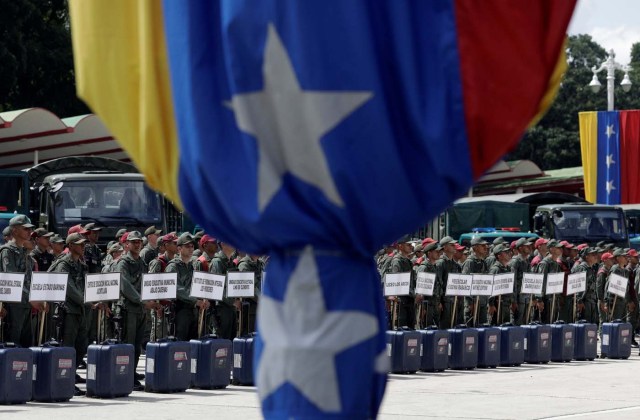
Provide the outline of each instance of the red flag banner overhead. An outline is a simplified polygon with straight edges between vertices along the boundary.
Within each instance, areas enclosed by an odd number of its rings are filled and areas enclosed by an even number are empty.
[[[620,130],[621,188],[621,201],[623,204],[636,203],[640,203],[640,110],[633,110],[629,111],[620,111]]]

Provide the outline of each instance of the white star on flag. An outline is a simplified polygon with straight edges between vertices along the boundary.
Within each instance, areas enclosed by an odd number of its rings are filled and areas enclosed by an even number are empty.
[[[610,168],[611,164],[615,164],[616,163],[613,159],[613,154],[608,154],[606,158],[606,162],[607,168]]]
[[[377,318],[371,314],[360,311],[327,311],[312,246],[307,246],[300,257],[296,266],[291,275],[283,301],[278,301],[266,295],[261,297],[259,308],[259,329],[264,345],[258,369],[256,382],[260,399],[264,400],[284,384],[289,383],[323,412],[341,412],[341,403],[335,361],[335,356],[344,350],[373,337],[378,333],[379,328]]]
[[[606,128],[606,134],[608,139],[612,134],[615,134],[615,132],[613,128],[615,126],[611,125],[607,125]]]
[[[256,137],[259,149],[258,176],[258,208],[262,212],[281,187],[283,175],[288,172],[307,183],[319,188],[329,200],[338,206],[345,206],[331,175],[324,152],[320,143],[321,138],[372,97],[372,93],[367,91],[313,91],[301,89],[288,54],[273,25],[270,24],[264,53],[263,72],[264,83],[263,90],[249,93],[235,94],[227,105],[234,110],[237,125],[240,130]]]
[[[612,179],[611,181],[607,181],[606,186],[607,195],[608,195],[612,192],[611,191],[616,189],[613,184],[614,182]]]

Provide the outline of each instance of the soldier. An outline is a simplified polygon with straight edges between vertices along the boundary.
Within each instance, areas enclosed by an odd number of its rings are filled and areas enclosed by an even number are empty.
[[[505,322],[509,322],[513,323],[517,315],[517,304],[514,293],[508,293],[496,297],[494,296],[490,297],[488,303],[489,307],[488,311],[489,315],[492,319],[491,323],[499,325]],[[488,273],[494,275],[506,273],[510,272],[509,263],[511,259],[511,252],[509,247],[505,244],[500,244],[494,247],[493,252],[495,258],[495,262],[489,269]]]
[[[200,238],[199,243],[201,253],[193,263],[195,271],[209,272],[210,263],[215,254],[218,250],[217,240],[210,235],[206,234]]]
[[[165,272],[171,273],[174,272],[178,274],[177,283],[177,296],[175,322],[176,322],[176,335],[179,340],[186,341],[197,337],[197,314],[196,309],[203,311],[209,307],[209,301],[204,299],[198,299],[190,296],[193,273],[193,266],[191,260],[194,248],[194,240],[192,235],[188,233],[184,233],[178,238],[177,245],[177,253],[167,266]]]
[[[102,228],[98,227],[95,223],[88,223],[82,228],[85,232],[84,236],[87,240],[85,244],[84,255],[84,261],[87,265],[88,273],[100,273],[102,266],[102,252],[97,244]],[[88,342],[91,343],[95,342],[97,338],[97,323],[98,313],[96,309],[89,309],[86,315],[87,323]]]
[[[49,269],[49,272],[68,273],[66,300],[64,304],[64,317],[62,335],[62,342],[64,346],[76,348],[76,366],[83,364],[83,358],[86,353],[88,345],[88,337],[86,311],[84,300],[85,278],[88,268],[83,259],[86,239],[78,233],[73,233],[67,237],[66,242],[69,252],[55,261]],[[109,309],[106,305],[100,303],[92,306],[101,309]],[[85,383],[83,379],[76,374],[76,383]],[[84,395],[76,387],[76,395]]]
[[[134,367],[138,365],[141,352],[141,346],[144,338],[146,319],[146,312],[153,309],[157,309],[161,306],[156,301],[142,302],[141,297],[141,291],[142,275],[147,272],[146,267],[140,257],[140,253],[142,246],[142,235],[137,231],[131,231],[127,238],[128,246],[128,250],[126,254],[120,258],[116,265],[115,271],[121,273],[121,296],[124,306],[124,342],[134,345],[135,353]],[[134,390],[142,390],[144,389],[139,381],[144,379],[144,375],[135,373],[134,378]]]
[[[11,239],[11,231],[10,226],[6,226],[3,230],[2,232],[3,244],[9,242]]]
[[[233,298],[226,298],[216,302],[215,311],[215,316],[216,332],[219,337],[232,340],[235,336],[236,332],[236,318],[235,313],[238,308]],[[227,243],[221,241],[220,246],[221,250],[215,255],[210,264],[210,273],[221,275],[225,275],[230,271],[236,271],[236,267],[233,264],[231,258],[235,251],[234,247]]]
[[[425,320],[422,325],[431,326],[433,325],[438,326],[441,312],[442,312],[443,289],[436,283],[434,286],[433,293],[431,297],[422,296],[423,301],[422,305],[426,307],[424,311],[423,310]],[[426,244],[424,249],[425,253],[425,258],[418,268],[417,272],[436,273],[436,262],[440,259],[442,249],[438,242],[434,241]]]
[[[556,320],[556,314],[551,314],[551,310],[557,313],[557,307],[553,309],[549,307],[550,302],[546,294],[547,275],[561,272],[560,266],[558,264],[557,259],[562,253],[562,246],[557,240],[552,240],[540,245],[539,250],[543,249],[543,245],[547,248],[549,253],[536,265],[536,272],[544,275],[544,279],[543,296],[536,296],[536,302],[535,300],[536,310],[534,315],[534,319],[548,324],[549,323]]]
[[[31,325],[30,324],[32,308],[39,312],[47,309],[43,302],[29,302],[29,293],[31,282],[31,276],[36,261],[30,258],[25,248],[25,243],[29,242],[33,226],[27,216],[19,215],[10,219],[9,226],[11,238],[8,242],[0,247],[0,272],[25,273],[22,302],[6,303],[7,315],[7,320],[9,327],[7,341],[17,343],[24,348],[32,345]]]
[[[256,321],[257,309],[261,288],[261,284],[263,269],[263,265],[258,255],[250,255],[248,254],[240,260],[238,267],[238,271],[243,272],[251,272],[255,273],[254,297],[248,298],[244,301],[248,316],[242,327],[241,334],[247,334],[255,331]]]
[[[530,271],[528,260],[531,253],[531,246],[532,244],[528,238],[519,238],[514,245],[514,249],[517,250],[517,254],[513,256],[509,264],[509,269],[515,274],[514,292],[516,299],[518,316],[514,320],[514,325],[521,325],[526,322],[525,317],[529,302],[530,296],[521,293],[522,285],[524,274]]]
[[[417,268],[421,263],[423,259],[424,253],[424,248],[422,244],[418,243],[414,245],[413,250],[413,257],[411,260],[413,265],[413,269],[417,271]]]
[[[626,267],[630,275],[629,280],[628,292],[631,300],[634,304],[635,310],[629,313],[628,319],[632,326],[632,331],[634,331],[632,342],[632,347],[638,347],[638,343],[635,339],[635,333],[638,328],[639,319],[638,302],[638,290],[636,286],[637,282],[638,258],[638,252],[634,249],[629,249],[627,252],[629,263],[627,267]]]
[[[445,295],[448,277],[449,273],[460,273],[462,268],[452,259],[456,251],[455,247],[456,241],[449,236],[444,236],[439,243],[443,250],[443,254],[436,264],[436,284],[443,290],[442,303],[443,308],[440,320],[440,329],[446,329],[451,328],[452,323],[454,325],[463,321],[463,304],[458,305],[453,314],[454,297]]]
[[[604,252],[601,256],[602,263],[599,268],[596,275],[596,296],[598,300],[599,326],[599,330],[601,333],[601,328],[603,323],[608,321],[610,310],[607,299],[606,286],[607,280],[611,269],[615,262],[612,254],[608,252]]]
[[[54,258],[54,261],[59,258],[63,256],[64,256],[65,243],[65,239],[56,234],[56,235],[52,236],[50,240],[52,254]]]
[[[608,302],[611,309],[610,312],[613,320],[619,319],[628,321],[628,314],[635,312],[635,304],[631,298],[629,289],[627,286],[627,291],[624,299],[619,298],[615,298],[613,294],[608,294]],[[628,261],[626,252],[622,248],[618,248],[612,253],[615,263],[611,268],[607,281],[607,285],[612,274],[616,274],[628,280],[629,282],[630,274],[626,268]]]
[[[50,239],[54,234],[45,230],[44,228],[38,228],[33,231],[32,238],[35,239],[35,247],[31,253],[31,256],[36,260],[38,271],[47,271],[53,262],[54,258],[53,254],[50,251],[51,244]]]
[[[169,262],[175,258],[177,251],[177,246],[178,238],[175,234],[171,233],[163,236],[162,241],[165,251],[150,262],[148,270],[149,273],[159,273],[164,272]]]
[[[596,285],[597,263],[598,259],[596,249],[588,247],[581,250],[581,261],[572,268],[572,273],[586,272],[586,284],[585,291],[577,294],[577,299],[578,317],[585,320],[589,323],[598,324]]]
[[[395,302],[397,314],[397,326],[407,326],[411,328],[415,328],[415,304],[421,304],[422,300],[422,296],[417,300],[415,296],[415,273],[413,270],[413,265],[410,259],[413,248],[408,236],[406,236],[398,240],[397,252],[391,262],[391,273],[410,273],[410,291],[408,296],[388,296],[387,299],[392,302]],[[392,328],[396,326],[392,325]]]
[[[537,255],[533,257],[530,263],[532,272],[537,272],[537,265],[547,256],[548,252],[548,239],[540,238],[535,241],[534,247],[537,251]]]
[[[396,251],[396,244],[394,244],[385,246],[382,255],[380,255],[376,262],[377,264],[378,271],[380,275],[381,279],[384,279],[384,274],[389,272],[391,261]]]
[[[489,252],[489,244],[481,236],[477,235],[471,239],[470,244],[472,249],[472,253],[462,266],[462,274],[486,274],[488,270],[485,261]],[[487,296],[480,296],[478,297],[470,296],[464,298],[464,319],[467,326],[476,314],[475,302],[478,301],[477,315],[478,319],[474,320],[473,325],[481,325],[487,323]]]
[[[467,251],[466,247],[456,243],[455,247],[456,251],[453,258],[456,262],[462,269],[462,266],[467,258],[468,252],[466,255],[465,252]]]
[[[157,243],[162,230],[156,229],[155,225],[147,228],[144,233],[147,240],[147,243],[142,250],[140,255],[143,260],[147,266],[158,256],[158,249]]]
[[[124,249],[119,243],[113,243],[109,248],[107,252],[112,258],[112,262],[107,265],[103,266],[102,273],[107,273],[114,272],[117,263],[123,253]]]
[[[199,258],[202,254],[201,241],[202,238],[205,234],[204,230],[198,230],[194,235],[194,239],[196,244],[196,248],[194,251],[193,255],[194,259],[195,259]]]
[[[127,231],[126,229],[121,229],[119,230],[118,230],[115,236],[115,243],[119,243],[125,248],[123,241],[121,241],[121,239]],[[110,265],[113,261],[112,256],[108,254],[104,257],[102,264],[105,266]],[[109,249],[112,244],[112,242],[110,242],[107,246]]]
[[[573,249],[574,245],[566,241],[561,241],[562,249],[562,253],[556,260],[560,268],[560,271],[565,274],[564,278],[563,293],[558,298],[558,306],[559,312],[558,319],[567,322],[572,322],[573,297],[571,295],[567,296],[567,286],[568,276],[571,270],[573,263],[571,259],[571,253],[570,249]]]
[[[492,242],[491,248],[489,254],[486,259],[486,264],[489,269],[494,263],[496,259],[495,260],[495,256],[493,253],[493,248],[497,246],[498,245],[504,244],[507,242],[506,241],[502,236],[495,238]]]

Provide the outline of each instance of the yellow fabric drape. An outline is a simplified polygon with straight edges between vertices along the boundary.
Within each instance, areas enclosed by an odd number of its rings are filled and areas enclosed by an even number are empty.
[[[579,112],[579,121],[580,139],[582,162],[584,177],[585,197],[588,202],[595,203],[597,198],[597,136],[597,112]]]
[[[71,27],[78,94],[102,120],[132,159],[151,187],[164,194],[181,207],[177,183],[177,175],[179,164],[179,151],[171,91],[161,2],[153,0],[70,0]]]

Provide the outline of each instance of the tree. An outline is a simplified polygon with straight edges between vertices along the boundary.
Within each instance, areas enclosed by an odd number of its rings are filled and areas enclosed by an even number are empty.
[[[14,110],[32,107],[42,107],[50,110],[59,116],[64,117],[89,113],[88,109],[76,96],[72,49],[69,22],[68,6],[66,0],[1,0],[2,12],[0,16],[0,77],[0,111]]]
[[[608,52],[587,34],[569,36],[566,53],[568,68],[562,80],[558,94],[552,106],[538,124],[527,132],[516,149],[506,157],[507,160],[530,159],[543,169],[554,169],[581,165],[578,113],[582,111],[607,110],[606,93],[594,94],[588,86],[593,76],[592,66],[598,67],[606,60]],[[640,97],[629,92],[625,94],[619,85],[624,73],[619,71],[616,77],[615,97],[617,109],[640,109]],[[630,76],[636,90],[640,87],[640,43],[635,43],[632,48],[631,54],[632,66],[636,63],[637,72],[631,72]],[[601,72],[600,77],[601,83],[606,83]]]

